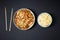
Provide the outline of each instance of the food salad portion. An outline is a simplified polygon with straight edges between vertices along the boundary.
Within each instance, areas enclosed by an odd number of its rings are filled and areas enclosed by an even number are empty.
[[[17,10],[14,15],[14,19],[13,19],[15,26],[19,29],[23,30],[27,30],[31,28],[33,26],[35,19],[34,15],[32,11],[26,8],[22,8],[18,10]]]

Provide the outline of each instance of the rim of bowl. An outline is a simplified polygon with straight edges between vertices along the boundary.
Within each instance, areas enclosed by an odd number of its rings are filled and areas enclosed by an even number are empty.
[[[39,25],[40,26],[44,28],[45,28],[49,27],[52,23],[53,20],[51,14],[50,14],[47,12],[43,12],[39,14],[37,18],[37,22]],[[41,14],[42,14],[45,13],[49,15],[50,15],[51,19],[51,22],[48,26],[44,27],[39,24],[38,19]]]
[[[28,30],[33,27],[33,26],[35,22],[35,15],[34,14],[30,9],[26,8],[21,8],[16,11],[15,12],[13,16],[13,22],[16,28],[17,27],[17,29],[22,30],[22,29],[18,27],[15,23],[14,20],[14,16],[15,16],[17,11],[26,9],[26,10],[30,11],[30,12],[34,18],[33,24],[26,29],[23,30]]]

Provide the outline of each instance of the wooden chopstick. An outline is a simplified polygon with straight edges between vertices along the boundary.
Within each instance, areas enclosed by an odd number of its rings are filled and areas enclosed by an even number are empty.
[[[11,31],[11,27],[12,21],[13,9],[13,7],[11,11],[10,23],[9,27],[9,31]]]
[[[6,32],[8,30],[7,23],[7,11],[5,7],[5,20]]]

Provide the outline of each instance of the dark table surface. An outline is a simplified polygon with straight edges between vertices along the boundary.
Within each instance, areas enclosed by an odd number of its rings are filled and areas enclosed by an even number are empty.
[[[0,40],[60,40],[59,36],[60,38],[60,24],[59,26],[60,22],[60,2],[59,4],[60,1],[56,0],[0,0]],[[19,9],[22,8],[27,8],[31,9],[34,13],[36,17],[36,21],[34,25],[30,30],[24,31],[17,29],[14,25],[12,21],[12,31],[11,32],[7,31],[6,33],[5,28],[5,21],[4,10],[5,6],[7,9],[8,15],[7,13],[8,17],[8,27],[9,27],[10,13],[11,15],[10,11],[11,13],[11,8],[15,9],[14,10],[14,12]],[[43,28],[39,26],[37,22],[37,19],[38,15],[42,12],[47,12],[51,14],[53,18],[53,22],[51,26],[47,28]],[[13,13],[13,15],[14,15],[14,14]]]

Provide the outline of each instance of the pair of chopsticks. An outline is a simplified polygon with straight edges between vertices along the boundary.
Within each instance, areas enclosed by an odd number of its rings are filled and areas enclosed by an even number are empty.
[[[5,7],[5,21],[6,31],[8,31],[7,20],[7,11]],[[13,9],[12,7],[11,14],[9,26],[9,31],[11,31],[11,30],[12,18],[13,13]]]

